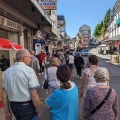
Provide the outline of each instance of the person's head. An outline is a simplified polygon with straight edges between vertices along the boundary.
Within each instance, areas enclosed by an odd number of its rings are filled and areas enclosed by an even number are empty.
[[[16,54],[16,60],[19,62],[23,62],[27,65],[29,65],[31,60],[31,56],[28,50],[26,49],[23,49],[19,50]]]
[[[104,67],[98,67],[98,68],[95,73],[95,75],[98,83],[99,82],[104,82],[109,81],[109,74],[108,70]]]
[[[53,57],[50,61],[50,65],[53,66],[58,66],[58,60],[54,58]]]
[[[58,54],[54,54],[54,57],[58,57]]]
[[[80,54],[79,52],[78,57],[81,57],[81,53]]]
[[[97,56],[95,55],[90,55],[88,61],[89,59],[89,64],[92,65],[98,65],[98,61],[99,61]]]
[[[66,54],[69,54],[71,52],[67,51]]]
[[[41,51],[42,55],[44,52],[42,49]]]
[[[73,55],[73,52],[70,52],[70,55]]]
[[[5,57],[5,55],[2,55],[1,58],[4,59]]]
[[[35,52],[34,51],[30,51],[30,53],[31,55],[35,55]]]
[[[58,67],[57,72],[57,77],[60,81],[62,83],[61,88],[63,89],[67,89],[71,88],[71,86],[69,82],[68,82],[70,79],[72,75],[72,73],[70,69],[67,65],[63,65],[63,66]]]

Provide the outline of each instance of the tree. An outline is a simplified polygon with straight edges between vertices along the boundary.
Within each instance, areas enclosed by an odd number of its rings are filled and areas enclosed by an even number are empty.
[[[101,30],[103,26],[103,21],[100,22],[102,23],[97,24],[94,31],[94,35],[95,37],[99,37],[101,34]]]
[[[111,9],[109,9],[106,13],[105,17],[104,18],[104,26],[105,30],[107,30],[110,20],[110,15]]]

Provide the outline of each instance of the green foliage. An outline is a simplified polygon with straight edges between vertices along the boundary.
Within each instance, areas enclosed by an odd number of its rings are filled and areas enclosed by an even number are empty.
[[[95,37],[99,37],[101,34],[101,30],[103,26],[103,22],[101,20],[101,23],[97,24],[96,28],[95,26],[94,35]]]
[[[105,17],[104,18],[104,23],[105,31],[107,29],[110,21],[110,15],[111,9],[109,9],[106,13]]]
[[[101,35],[104,36],[106,30],[107,30],[110,20],[110,15],[111,9],[109,9],[106,13],[106,14],[103,21],[100,22],[102,23],[97,24],[94,31],[94,36],[97,38],[99,38]]]

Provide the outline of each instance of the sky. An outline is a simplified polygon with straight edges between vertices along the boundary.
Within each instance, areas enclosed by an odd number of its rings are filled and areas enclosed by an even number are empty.
[[[64,15],[66,22],[66,31],[67,33],[71,38],[76,37],[77,33],[79,32],[79,28],[83,25],[85,24],[89,26],[90,26],[91,30],[91,35],[93,35],[94,30],[97,24],[101,22],[101,20],[103,20],[106,13],[109,8],[112,9],[115,4],[117,0],[58,0],[57,9],[57,14],[60,15]]]

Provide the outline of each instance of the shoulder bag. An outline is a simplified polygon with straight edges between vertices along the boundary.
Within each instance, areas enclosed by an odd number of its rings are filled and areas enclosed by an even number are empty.
[[[96,111],[97,113],[97,109],[98,110],[102,107],[109,97],[111,93],[112,89],[110,87],[109,90],[107,94],[103,100],[96,108],[92,110],[86,118],[86,119],[93,115]]]

